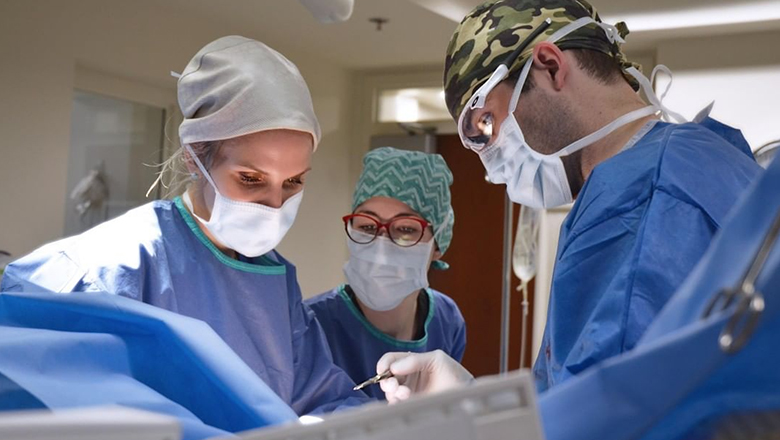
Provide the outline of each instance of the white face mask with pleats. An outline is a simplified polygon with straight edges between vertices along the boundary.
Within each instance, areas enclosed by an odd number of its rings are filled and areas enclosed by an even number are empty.
[[[387,311],[398,307],[405,298],[429,285],[427,276],[436,237],[448,223],[450,217],[447,217],[431,240],[408,247],[402,247],[392,242],[388,237],[378,236],[368,244],[359,244],[348,238],[347,242],[350,253],[350,257],[343,269],[350,286],[362,303],[373,310],[380,311]],[[364,234],[352,229],[348,224],[352,236]]]
[[[482,107],[488,94],[499,83],[508,76],[508,67],[502,64],[482,87],[477,90],[462,113],[458,124],[460,137],[465,146],[477,152],[492,183],[505,184],[509,198],[516,203],[538,209],[555,207],[572,202],[573,198],[561,157],[574,153],[604,138],[619,128],[642,118],[659,113],[666,118],[673,118],[679,122],[685,122],[684,117],[665,108],[661,101],[668,90],[658,99],[649,80],[633,67],[625,71],[635,78],[650,102],[648,106],[627,113],[593,133],[574,142],[555,153],[547,155],[534,150],[526,141],[514,114],[520,96],[534,59],[530,58],[523,67],[510,100],[507,118],[501,123],[500,131],[491,145],[479,145],[465,135],[464,124],[472,111]],[[553,43],[568,34],[590,23],[595,23],[603,28],[611,41],[623,41],[614,27],[594,20],[588,17],[584,17],[560,29],[545,41]],[[671,76],[669,69],[659,65],[653,70],[652,78],[660,69]]]
[[[282,240],[292,225],[302,200],[303,192],[298,193],[285,201],[281,207],[277,209],[256,203],[235,201],[224,196],[220,193],[214,181],[189,145],[185,147],[208,182],[214,188],[215,196],[209,220],[205,220],[195,214],[189,195],[185,192],[183,199],[193,216],[204,225],[214,238],[223,245],[247,257],[256,257],[267,253],[274,249]]]

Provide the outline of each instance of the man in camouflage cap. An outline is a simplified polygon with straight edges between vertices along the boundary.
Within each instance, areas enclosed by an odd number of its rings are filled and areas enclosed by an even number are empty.
[[[448,47],[445,61],[444,86],[447,106],[456,123],[463,144],[477,153],[492,183],[505,183],[509,197],[516,203],[543,209],[576,201],[561,230],[544,337],[534,369],[538,390],[543,391],[568,379],[595,364],[634,347],[651,321],[694,267],[733,204],[759,170],[741,133],[704,115],[691,124],[662,105],[648,81],[620,50],[628,29],[623,23],[613,26],[602,23],[595,9],[583,0],[500,0],[479,5],[459,23]],[[392,352],[378,362],[378,370],[391,368],[396,377],[381,384],[389,400],[403,399],[414,393],[440,390],[471,377],[464,369],[440,353],[413,355]],[[426,388],[408,385],[407,378],[426,376]],[[675,118],[679,123],[665,123],[662,119]],[[475,272],[482,271],[475,260]],[[647,102],[636,92],[641,89]]]
[[[537,1],[485,3],[466,16],[450,40],[445,61],[444,86],[447,106],[453,118],[457,120],[467,100],[475,91],[516,48],[518,44],[549,18],[551,23],[536,40],[542,41],[563,27],[580,18],[589,17],[601,21],[597,13],[586,1],[577,2],[568,0],[550,1]],[[602,53],[614,59],[615,63],[625,69],[637,66],[627,60],[621,49],[619,40],[611,42],[601,27],[592,23],[560,39],[557,46],[562,50],[571,49],[587,49]],[[533,46],[529,45],[510,67],[509,74],[517,72],[533,53]],[[628,28],[620,22],[615,28],[622,39],[628,34]],[[633,78],[626,74],[627,79],[635,84]]]

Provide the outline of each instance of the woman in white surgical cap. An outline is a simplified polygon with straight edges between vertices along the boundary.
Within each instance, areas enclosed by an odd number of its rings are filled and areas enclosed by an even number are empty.
[[[310,169],[310,159],[320,140],[320,131],[306,83],[293,63],[263,43],[232,35],[209,43],[194,56],[178,79],[178,98],[184,120],[179,129],[182,147],[168,163],[168,170],[179,165],[189,182],[181,197],[149,203],[77,236],[51,243],[9,265],[2,281],[2,291],[47,290],[57,292],[104,291],[142,301],[208,323],[245,362],[300,415],[362,403],[367,397],[351,390],[353,381],[333,363],[322,330],[311,312],[303,306],[294,266],[274,250],[292,225],[303,196],[304,181]]]

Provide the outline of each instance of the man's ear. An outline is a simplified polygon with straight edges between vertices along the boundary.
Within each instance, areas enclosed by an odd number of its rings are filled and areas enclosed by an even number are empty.
[[[561,91],[566,82],[571,69],[571,64],[560,49],[555,44],[548,42],[540,42],[534,47],[533,54],[533,69],[538,72],[534,79],[536,85],[544,84],[556,91]]]

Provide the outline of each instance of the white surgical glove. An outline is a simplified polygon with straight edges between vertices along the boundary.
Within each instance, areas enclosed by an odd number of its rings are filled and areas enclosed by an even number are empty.
[[[321,417],[309,415],[304,415],[299,417],[299,422],[303,425],[308,425],[320,423],[324,421]]]
[[[405,353],[395,352],[387,353],[377,362],[377,372],[381,373],[389,369],[395,376],[381,381],[380,385],[390,404],[407,399],[413,395],[435,393],[458,387],[475,379],[462,365],[440,350],[431,352],[421,353]]]

